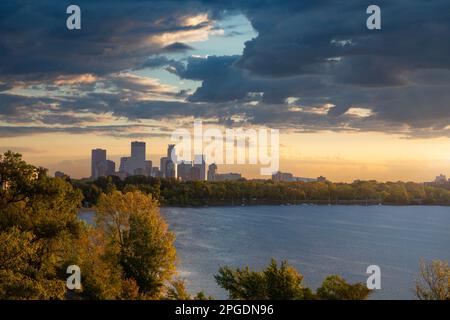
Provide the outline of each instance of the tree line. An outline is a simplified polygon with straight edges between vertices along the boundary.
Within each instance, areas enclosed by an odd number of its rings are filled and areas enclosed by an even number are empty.
[[[138,190],[150,195],[162,205],[176,206],[230,205],[253,204],[293,204],[306,203],[329,204],[391,204],[395,205],[430,204],[450,205],[450,190],[445,186],[433,185],[411,182],[388,182],[382,183],[375,181],[356,181],[352,183],[314,182],[276,182],[269,180],[245,180],[216,182],[204,181],[188,181],[184,182],[176,179],[168,179],[140,176],[132,176],[122,180],[115,176],[101,177],[94,181],[86,180],[71,180],[72,184],[83,193],[86,205],[95,205],[100,195],[115,190],[124,192]]]

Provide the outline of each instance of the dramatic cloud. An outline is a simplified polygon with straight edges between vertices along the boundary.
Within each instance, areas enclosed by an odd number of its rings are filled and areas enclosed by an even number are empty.
[[[129,134],[127,127],[92,126],[106,117],[109,122],[172,119],[196,117],[215,120],[228,126],[236,123],[265,125],[299,131],[338,130],[377,131],[424,137],[449,135],[450,110],[450,2],[446,0],[420,0],[378,1],[382,11],[382,30],[366,29],[366,8],[370,4],[363,1],[282,0],[276,1],[180,1],[77,1],[82,9],[82,30],[73,33],[65,28],[65,10],[69,2],[44,0],[27,5],[0,1],[0,122],[7,124],[0,130],[6,135],[46,132],[46,125],[61,125],[49,131],[87,132],[109,130],[120,136],[120,129]],[[258,36],[246,41],[242,55],[189,56],[196,47],[192,42],[203,41],[215,34],[223,34],[223,42],[241,34],[237,29],[221,30],[214,23],[237,13],[245,14]],[[197,80],[201,84],[192,91],[134,72],[148,69],[169,72],[184,80]]]
[[[37,77],[93,73],[99,75],[125,70],[141,63],[150,55],[171,50],[189,49],[187,42],[207,37],[212,26],[205,12],[206,8],[198,4],[178,1],[143,1],[133,0],[124,2],[115,0],[101,1],[91,1],[81,0],[76,3],[82,8],[82,29],[75,32],[69,30],[65,27],[66,9],[70,3],[66,1],[44,0],[30,3],[26,5],[18,1],[14,3],[2,1],[0,5],[0,28],[1,32],[0,43],[1,58],[0,63],[0,79],[31,79]]]

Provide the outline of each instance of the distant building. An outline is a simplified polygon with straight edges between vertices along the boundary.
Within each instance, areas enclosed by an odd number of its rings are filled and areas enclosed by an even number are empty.
[[[215,181],[215,178],[217,170],[217,165],[214,163],[208,166],[207,180],[210,181]]]
[[[329,180],[325,179],[327,178],[323,176],[319,176],[316,180],[316,181],[321,182],[326,182]]]
[[[177,176],[180,180],[184,181],[188,181],[192,180],[192,171],[193,165],[192,167],[192,162],[188,161],[183,161],[177,165]]]
[[[145,162],[145,166],[146,176],[152,176],[152,166],[153,164],[151,160],[146,160]]]
[[[175,149],[175,145],[174,144],[170,144],[168,145],[167,154],[167,158],[173,160],[175,159],[172,159],[172,153]],[[174,153],[174,158],[176,158],[176,156]]]
[[[167,161],[168,163],[169,158],[167,157],[164,157],[160,158],[160,170],[162,174],[162,177],[166,177]]]
[[[196,155],[194,160],[193,175],[193,180],[199,180],[203,181],[206,180],[206,164],[204,155]]]
[[[272,175],[272,180],[278,182],[287,182],[296,181],[292,173],[285,173],[278,171]]]
[[[137,171],[141,172],[145,171],[146,165],[145,161],[146,161],[146,142],[134,141],[132,142],[131,143],[131,171],[134,172],[138,169],[142,169]]]
[[[160,171],[158,167],[152,167],[151,176],[153,177],[157,177],[162,178],[163,176],[162,177],[162,172]]]
[[[175,163],[171,160],[170,159],[166,162],[165,177],[168,178],[176,178],[176,168]]]
[[[101,176],[105,176],[106,174],[106,150],[102,149],[93,149],[91,153],[91,177],[92,179],[96,179]]]
[[[116,165],[114,161],[110,160],[106,160],[106,175],[109,176],[115,175],[116,167]]]
[[[434,182],[436,183],[434,184],[446,184],[448,181],[446,177],[446,175],[440,174],[440,175],[436,177]]]
[[[316,179],[315,178],[295,177],[292,173],[282,172],[278,171],[272,175],[272,180],[278,182],[312,182],[319,181],[320,178],[323,182],[327,181],[325,177],[320,177]]]
[[[172,159],[172,153],[174,153],[175,147],[175,145],[173,144],[169,144],[167,150],[167,156],[160,159],[160,170],[162,173],[163,177],[168,178],[176,178],[177,176],[177,166]],[[173,154],[174,158],[176,158],[175,154]]]
[[[120,160],[119,172],[125,173],[128,175],[133,175],[137,174],[147,176],[151,175],[151,169],[152,165],[151,161],[146,160],[146,143],[139,141],[132,141],[131,144],[131,157],[122,157]]]
[[[216,174],[215,177],[215,181],[234,181],[242,179],[242,177],[240,173],[226,173],[222,174]]]
[[[119,172],[129,174],[131,174],[133,169],[132,170],[132,165],[131,158],[129,157],[121,157],[120,159],[120,163]]]

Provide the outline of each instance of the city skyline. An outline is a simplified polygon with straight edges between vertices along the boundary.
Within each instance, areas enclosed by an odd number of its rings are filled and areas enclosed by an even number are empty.
[[[107,149],[97,148],[91,150],[91,173],[89,177],[83,177],[83,179],[95,180],[101,177],[112,176],[116,176],[123,180],[127,177],[140,175],[149,177],[168,178],[175,178],[184,181],[217,181],[238,180],[242,178],[241,173],[222,173],[217,171],[218,167],[215,163],[206,163],[204,154],[198,154],[194,155],[194,160],[190,161],[184,160],[175,160],[177,157],[175,150],[177,145],[173,144],[168,144],[166,156],[160,157],[160,166],[153,166],[153,162],[147,159],[146,143],[142,141],[131,141],[131,156],[120,157],[120,165],[116,172],[116,165],[114,161],[107,159]],[[67,175],[63,172],[58,170],[54,172],[55,177],[63,177]]]
[[[377,160],[377,151],[370,139],[365,145],[358,139],[357,145],[361,145],[353,151],[348,138],[331,145],[335,148],[341,142],[344,146],[343,151],[335,150],[322,150],[324,146],[313,139],[306,139],[306,145],[298,147],[299,154],[291,158],[284,155],[287,148],[291,152],[296,149],[284,147],[284,141],[281,137],[280,146],[280,170],[291,172],[297,176],[316,177],[323,175],[334,181],[350,182],[357,179],[385,181],[413,181],[420,182],[433,180],[435,176],[441,173],[450,175],[450,160],[443,156],[433,159],[433,151],[440,151],[444,156],[446,152],[444,141],[436,141],[427,149],[428,140],[424,144],[409,140],[399,139],[403,145],[409,145],[411,149],[395,154],[396,141],[383,141],[386,152],[392,158],[381,161]],[[120,158],[129,155],[129,139],[115,139],[109,144],[109,140],[100,138],[101,143],[84,142],[72,137],[59,136],[53,139],[54,150],[61,150],[69,140],[74,147],[65,150],[64,154],[55,155],[43,145],[48,142],[34,143],[28,147],[21,144],[14,146],[7,142],[4,147],[0,138],[0,152],[10,150],[21,153],[28,162],[47,168],[52,172],[62,171],[76,178],[89,177],[91,169],[90,151],[103,144],[108,151],[108,157],[115,162],[118,168],[120,162]],[[146,139],[147,144],[151,145],[154,152],[149,152],[149,158],[154,164],[158,164],[161,157],[165,155],[166,146],[170,143],[170,139]],[[224,170],[241,172],[245,178],[263,178],[259,173],[259,167],[246,165],[221,165]],[[363,156],[366,152],[372,160],[360,159],[359,150]],[[41,149],[35,147],[41,145],[45,147]]]
[[[181,161],[177,164],[173,165],[169,156],[175,148],[176,144],[168,144],[166,154],[159,158],[160,166],[153,166],[153,163],[158,163],[147,159],[146,143],[142,141],[130,141],[131,156],[120,156],[120,163],[125,159],[133,160],[133,154],[138,156],[142,162],[148,169],[136,168],[139,171],[130,172],[123,169],[122,165],[115,171],[116,166],[114,161],[107,159],[107,149],[97,148],[91,150],[90,166],[91,174],[88,176],[74,178],[91,179],[95,179],[101,176],[115,175],[122,179],[128,176],[139,175],[166,178],[175,178],[186,181],[191,180],[219,181],[232,180],[238,180],[242,178],[261,180],[270,179],[274,181],[279,181],[292,182],[297,181],[310,182],[315,181],[324,182],[328,181],[337,182],[352,182],[362,180],[377,180],[375,179],[362,179],[358,178],[351,181],[333,181],[322,175],[315,177],[298,176],[281,168],[269,176],[260,177],[258,176],[250,177],[246,176],[235,170],[237,172],[225,172],[224,168],[243,167],[238,165],[222,165],[222,170],[218,170],[216,163],[209,163],[205,162],[205,156],[201,154],[194,156],[194,160],[190,161]],[[425,180],[419,182],[442,184],[450,181],[445,174],[441,173],[431,179]],[[61,177],[67,174],[64,171],[54,170],[54,176]],[[99,169],[95,167],[95,163],[100,163],[101,174],[95,174]],[[189,166],[189,172],[183,172],[185,165]],[[171,163],[173,167],[166,166]],[[145,164],[149,163],[149,167]],[[199,170],[199,163],[201,167]]]

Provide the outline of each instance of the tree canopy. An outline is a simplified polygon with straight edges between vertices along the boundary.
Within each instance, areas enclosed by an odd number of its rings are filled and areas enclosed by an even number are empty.
[[[315,293],[309,288],[303,285],[303,276],[294,268],[285,261],[281,262],[279,268],[276,260],[272,259],[269,265],[263,271],[254,271],[247,267],[240,269],[234,269],[227,266],[221,267],[215,278],[218,285],[228,291],[229,299],[258,300],[309,300],[316,299],[339,300],[366,300],[372,292],[363,283],[350,284],[337,275],[332,275],[327,277]]]

